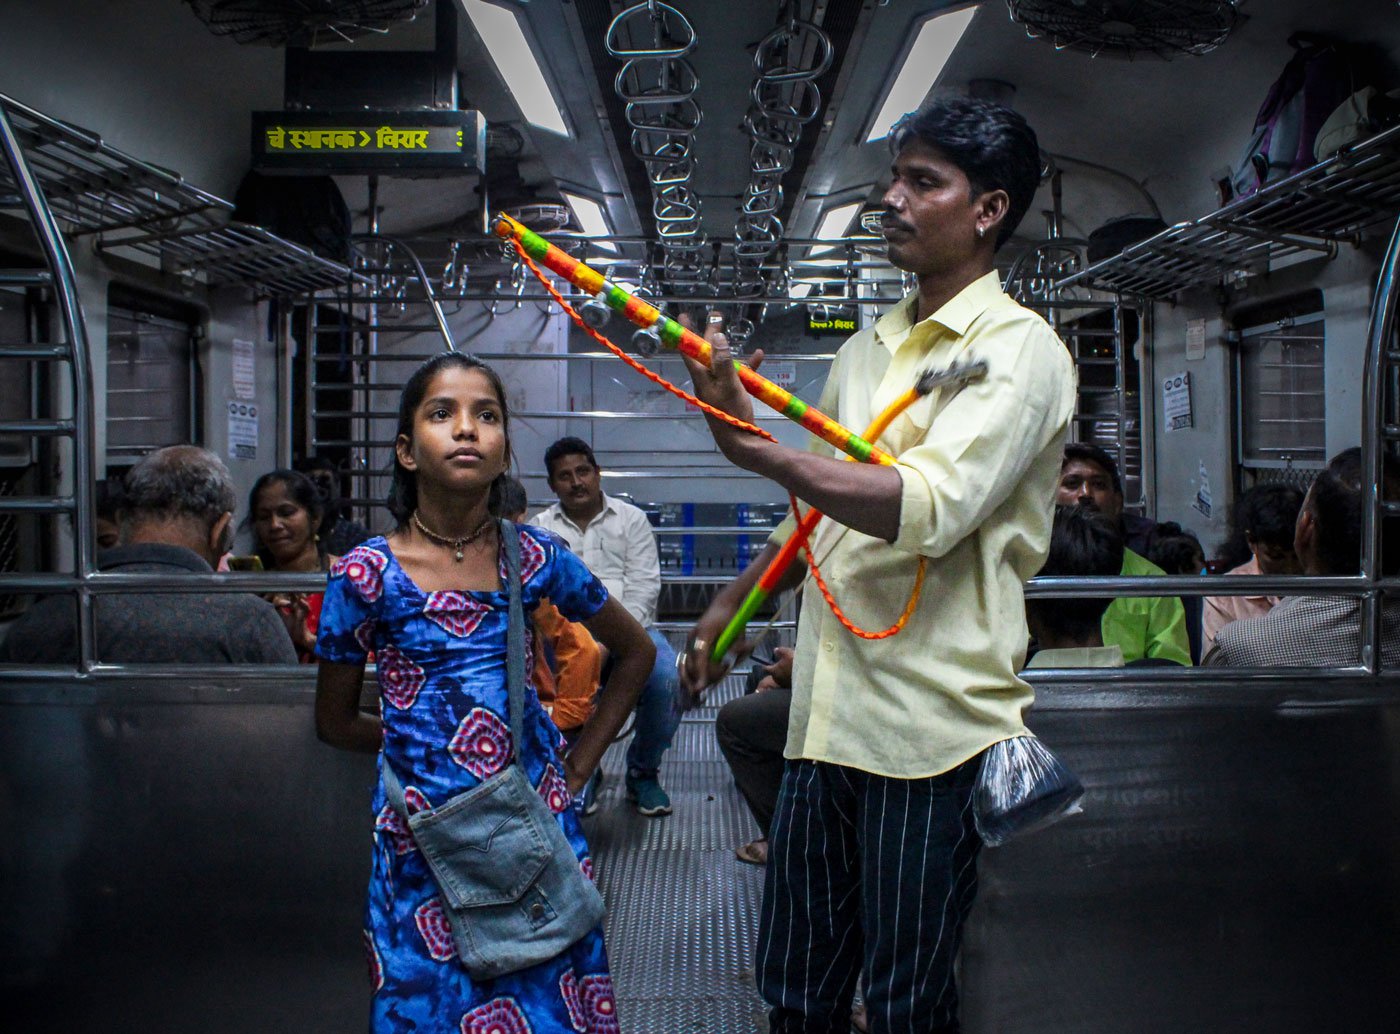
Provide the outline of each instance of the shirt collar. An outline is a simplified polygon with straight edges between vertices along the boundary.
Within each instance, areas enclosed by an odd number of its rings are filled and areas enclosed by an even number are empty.
[[[1124,666],[1124,657],[1120,646],[1115,644],[1101,647],[1046,649],[1038,651],[1025,666],[1027,669],[1048,668],[1107,668]]]
[[[137,543],[139,544],[117,546],[99,553],[97,563],[99,570],[106,571],[128,566],[145,565],[156,565],[174,567],[198,573],[211,573],[212,569],[205,560],[188,548],[164,543]]]
[[[590,520],[590,526],[607,514],[611,513],[615,514],[618,512],[616,503],[606,492],[602,493],[603,507],[595,517]],[[560,518],[576,528],[580,528],[577,522],[564,509],[561,501],[556,501],[552,508]]]
[[[966,333],[976,319],[989,309],[1006,301],[1007,297],[1002,290],[998,273],[993,270],[967,285],[925,320],[915,324],[918,308],[918,291],[914,291],[894,307],[875,324],[876,335],[893,354],[917,327],[935,323],[960,337]]]

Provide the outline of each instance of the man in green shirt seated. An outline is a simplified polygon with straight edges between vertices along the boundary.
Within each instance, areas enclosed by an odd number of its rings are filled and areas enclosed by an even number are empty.
[[[1102,637],[1105,645],[1121,647],[1125,664],[1144,658],[1162,659],[1189,666],[1191,659],[1185,612],[1182,602],[1178,597],[1126,597],[1115,599],[1104,614],[1102,621]],[[1083,443],[1073,443],[1065,449],[1057,498],[1059,504],[1099,512],[1118,522],[1129,542],[1150,537],[1152,522],[1140,517],[1131,517],[1137,536],[1130,535],[1123,511],[1124,500],[1119,476],[1113,459],[1101,448]],[[1124,552],[1121,574],[1125,576],[1163,576],[1165,572],[1129,547]]]

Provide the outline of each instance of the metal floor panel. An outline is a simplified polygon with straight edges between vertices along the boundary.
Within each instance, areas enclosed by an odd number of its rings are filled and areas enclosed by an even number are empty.
[[[640,817],[626,800],[623,782],[626,742],[613,745],[604,759],[605,780],[598,813],[585,821],[598,880],[608,906],[605,928],[622,1030],[627,1034],[756,1034],[767,1029],[766,1008],[754,988],[752,962],[762,891],[762,870],[736,861],[733,849],[757,835],[756,827],[734,784],[714,737],[714,719],[720,705],[743,692],[743,676],[733,674],[718,687],[704,705],[688,713],[663,761],[660,778],[671,797],[674,813],[664,818]]]

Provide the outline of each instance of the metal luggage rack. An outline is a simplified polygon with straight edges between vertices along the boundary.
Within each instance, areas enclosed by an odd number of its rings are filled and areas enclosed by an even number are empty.
[[[187,278],[202,274],[208,285],[241,284],[251,286],[260,294],[310,293],[329,288],[345,287],[354,277],[368,285],[368,279],[353,273],[347,266],[319,256],[260,227],[232,221],[224,226],[174,234],[155,233],[104,244],[103,250],[120,247],[156,257],[166,272]]]
[[[130,250],[158,259],[166,271],[190,278],[200,276],[210,285],[237,283],[249,285],[265,294],[310,292],[346,284],[351,275],[349,267],[316,255],[261,228],[228,221],[235,205],[185,182],[180,175],[130,156],[104,143],[99,134],[49,117],[0,93],[0,101],[52,212],[68,235],[98,234],[98,250]],[[18,188],[7,167],[0,163],[0,206],[18,200]]]
[[[1210,285],[1239,274],[1261,272],[1278,261],[1307,251],[1332,256],[1339,242],[1354,241],[1365,228],[1390,216],[1400,207],[1400,127],[1393,127],[1312,167],[1194,221],[1177,224],[1057,283],[1058,290],[1091,288],[1164,299],[1190,288]]]

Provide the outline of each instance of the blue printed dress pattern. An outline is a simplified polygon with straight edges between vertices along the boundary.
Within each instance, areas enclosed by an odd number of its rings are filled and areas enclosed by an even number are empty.
[[[332,569],[321,616],[316,653],[325,661],[358,664],[374,651],[381,690],[384,756],[404,784],[406,808],[411,813],[438,805],[491,777],[511,762],[513,745],[507,711],[506,658],[508,608],[503,555],[499,565],[503,591],[423,591],[399,565],[383,536],[347,552]],[[374,846],[364,936],[372,989],[371,1031],[381,1034],[611,1034],[619,1027],[601,926],[551,961],[487,981],[474,981],[457,959],[448,920],[429,871],[405,824],[387,802],[381,781],[373,792]],[[520,526],[522,601],[527,614],[546,596],[571,620],[583,621],[597,612],[609,598],[606,589],[554,535],[532,526]],[[564,777],[561,738],[527,680],[523,759],[526,775],[554,813],[589,878],[593,868]],[[533,659],[527,655],[525,667],[528,681]]]

